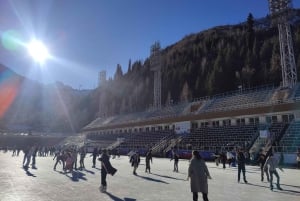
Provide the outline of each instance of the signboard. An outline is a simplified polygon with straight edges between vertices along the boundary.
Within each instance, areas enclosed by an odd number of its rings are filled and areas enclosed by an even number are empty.
[[[261,130],[259,131],[260,137],[261,138],[268,138],[269,134],[269,131],[267,130]]]
[[[176,122],[175,125],[175,133],[178,134],[185,134],[190,132],[191,127],[191,123],[189,121],[186,121],[182,122]]]

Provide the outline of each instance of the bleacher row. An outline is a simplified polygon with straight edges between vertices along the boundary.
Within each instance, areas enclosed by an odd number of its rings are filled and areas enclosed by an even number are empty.
[[[242,147],[250,149],[254,142],[259,136],[259,130],[265,126],[258,124],[254,124],[252,125],[247,125],[211,127],[206,127],[194,129],[188,134],[181,135],[181,140],[174,144],[172,146],[179,150],[190,150],[194,149],[204,151],[227,150],[237,147]],[[170,139],[177,139],[178,135],[172,130],[167,131],[159,131],[137,132],[122,134],[123,141],[116,144],[115,142],[121,137],[120,134],[89,134],[86,136],[87,140],[92,140],[103,143],[99,146],[103,148],[119,149],[122,153],[127,153],[131,150],[137,150],[141,153],[145,153],[148,149],[152,149],[158,145],[161,149],[157,150],[156,154],[162,154],[169,150],[170,142],[175,142]],[[295,153],[300,146],[300,122],[293,122],[289,124],[285,123],[273,123],[267,126],[273,141],[272,145],[279,147],[281,151]],[[114,142],[117,146],[111,146]]]
[[[244,126],[235,126],[213,127],[205,127],[196,129],[191,132],[191,134],[185,137],[179,146],[183,148],[186,144],[190,144],[194,149],[201,150],[210,150],[218,148],[218,149],[239,146],[243,147],[251,142],[252,138],[258,133],[257,125],[246,125]]]
[[[154,119],[184,115],[191,114],[198,114],[210,112],[215,111],[225,111],[248,108],[254,108],[260,106],[272,105],[279,102],[283,102],[300,101],[300,86],[298,83],[294,88],[290,90],[277,88],[273,86],[266,86],[258,88],[244,89],[243,91],[239,90],[228,93],[221,94],[213,96],[209,98],[207,97],[197,100],[190,102],[183,102],[178,104],[168,105],[160,109],[150,109],[146,111],[133,113],[129,114],[123,114],[117,115],[110,117],[100,117],[95,120],[85,127],[87,129],[101,126],[118,124],[122,123],[137,122],[145,120]]]

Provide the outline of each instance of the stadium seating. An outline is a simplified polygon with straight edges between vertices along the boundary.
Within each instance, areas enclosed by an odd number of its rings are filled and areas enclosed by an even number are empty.
[[[273,86],[267,86],[260,88],[248,89],[244,91],[236,91],[228,93],[217,95],[212,97],[207,106],[206,106],[200,111],[203,112],[207,112],[221,110],[239,109],[242,108],[254,107],[258,105],[259,104],[265,104],[265,103],[270,101],[270,96],[274,93],[275,89]]]
[[[147,150],[153,147],[155,147],[155,145],[161,141],[169,138],[175,135],[173,131],[169,130],[170,131],[160,131],[142,132],[130,133],[129,137],[127,138],[125,138],[124,142],[120,144],[119,148],[121,149],[124,148],[131,150]]]
[[[103,118],[98,118],[84,128],[91,129],[104,126],[109,126],[127,123],[139,123],[143,128],[143,132],[128,130],[119,134],[110,133],[108,137],[104,134],[89,135],[87,139],[94,140],[105,140],[110,142],[115,141],[119,137],[123,137],[124,141],[118,145],[118,148],[130,150],[145,150],[151,148],[161,151],[168,151],[175,146],[179,149],[186,150],[196,149],[206,151],[213,151],[217,149],[230,149],[236,146],[250,148],[255,145],[255,141],[260,144],[258,149],[263,148],[268,149],[276,144],[280,142],[280,146],[287,146],[294,150],[298,148],[299,144],[298,138],[295,137],[296,130],[300,128],[296,123],[287,130],[287,124],[283,122],[272,121],[272,123],[258,124],[259,122],[246,123],[235,125],[221,125],[223,126],[214,125],[204,126],[200,128],[192,129],[190,133],[184,135],[179,139],[172,130],[144,131],[147,126],[143,126],[143,121],[147,121],[148,128],[152,128],[148,121],[153,120],[154,124],[164,118],[206,114],[207,113],[213,113],[217,111],[228,112],[225,114],[230,116],[230,112],[236,110],[253,108],[253,110],[258,108],[256,112],[260,113],[259,108],[265,106],[273,106],[274,104],[289,103],[295,101],[300,100],[300,85],[298,84],[293,88],[283,88],[270,85],[234,91],[209,97],[200,98],[191,102],[184,102],[176,104],[171,104],[164,107],[155,109],[151,108],[143,112],[116,115],[111,117]],[[257,142],[259,131],[263,129],[269,130],[273,137],[271,141],[264,140]],[[135,124],[129,124],[128,128]],[[284,135],[285,131],[288,134]]]
[[[238,126],[232,126],[210,127],[203,127],[193,130],[190,134],[183,138],[183,139],[179,146],[182,148],[186,148],[188,144],[193,149],[211,151],[211,150],[222,149],[233,148],[231,147],[239,146],[244,147],[248,145],[253,141],[253,137],[257,134],[258,130],[257,125],[242,125]]]
[[[282,150],[283,152],[292,153],[296,153],[298,149],[300,146],[300,122],[295,122],[291,123],[280,141],[278,146],[279,150]]]

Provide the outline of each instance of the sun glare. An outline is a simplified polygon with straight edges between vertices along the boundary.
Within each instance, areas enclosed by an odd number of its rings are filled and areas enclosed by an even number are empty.
[[[40,63],[40,64],[45,62],[50,56],[47,48],[41,41],[37,40],[32,40],[34,41],[29,42],[27,46],[27,49],[32,58],[37,62]]]

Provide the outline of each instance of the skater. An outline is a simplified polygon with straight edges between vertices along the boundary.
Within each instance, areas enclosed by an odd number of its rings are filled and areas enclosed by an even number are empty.
[[[107,149],[103,150],[101,157],[97,160],[101,161],[101,187],[100,185],[99,190],[102,192],[106,192],[107,188],[107,183],[106,178],[107,174],[111,174],[113,176],[116,172],[118,170],[113,167],[112,166],[109,160],[109,155],[107,153]]]
[[[193,154],[188,170],[188,180],[190,177],[190,185],[191,191],[193,194],[193,201],[197,201],[198,199],[198,192],[202,192],[203,201],[208,201],[208,183],[207,179],[211,179],[211,177],[207,167],[204,160],[203,160],[198,151],[193,151],[192,156]]]
[[[218,150],[217,149],[215,153],[214,154],[214,155],[216,166],[219,166],[220,160],[220,155]]]
[[[32,161],[32,165],[31,163],[32,169],[37,169],[36,164],[36,156],[38,151],[38,147],[37,146],[33,146]]]
[[[266,174],[268,183],[269,181],[269,175],[267,167],[264,166],[266,161],[266,157],[264,153],[263,154],[261,150],[261,153],[259,155],[258,162],[260,166],[261,172],[261,181],[264,181],[264,174]]]
[[[72,156],[71,152],[67,152],[66,157],[65,167],[64,171],[67,172],[69,169],[69,173],[70,171],[72,174],[73,170],[73,166],[74,160]]]
[[[297,164],[297,168],[300,169],[300,148],[298,148],[297,157],[296,158]]]
[[[238,167],[238,182],[240,182],[240,175],[242,171],[243,175],[243,179],[245,183],[248,183],[246,179],[246,172],[245,167],[246,159],[244,155],[243,149],[241,147],[238,151],[237,157]]]
[[[179,156],[178,154],[174,152],[173,155],[174,156],[170,159],[173,160],[174,158],[174,167],[173,172],[178,172],[178,168]]]
[[[146,167],[145,171],[147,174],[147,170],[150,174],[151,173],[150,168],[150,160],[152,164],[153,160],[152,162],[152,150],[150,149],[147,153],[145,159],[146,163]]]
[[[86,155],[86,152],[84,147],[83,146],[80,150],[80,162],[79,160],[80,164],[80,170],[84,169],[85,167],[84,163],[84,159]]]
[[[136,171],[140,162],[140,157],[138,152],[135,152],[131,157],[130,159],[131,165],[133,168],[133,174],[136,175],[137,175]]]
[[[234,157],[232,153],[230,152],[232,151],[227,151],[226,156],[228,164],[228,167],[231,167],[232,165],[233,159]]]
[[[77,160],[78,152],[77,147],[75,147],[72,149],[72,153],[71,153],[73,161],[73,169],[77,170]]]
[[[93,151],[92,156],[93,157],[92,160],[93,164],[92,168],[95,168],[96,166],[96,159],[98,155],[98,153],[99,153],[97,148],[95,147]]]
[[[59,151],[55,153],[55,155],[53,159],[54,161],[56,158],[56,162],[53,168],[53,170],[56,170],[56,167],[58,163],[62,163],[63,167],[62,169],[64,170],[65,168],[65,160],[66,156],[64,152],[61,152]]]
[[[264,168],[268,168],[269,169],[270,179],[270,190],[274,191],[273,190],[273,176],[274,174],[277,178],[277,188],[278,190],[282,190],[282,188],[280,186],[280,178],[278,173],[276,169],[277,168],[278,168],[278,164],[279,162],[277,158],[276,158],[272,152],[271,152],[265,163]],[[283,171],[281,167],[279,167],[280,170]]]
[[[26,162],[24,166],[23,166],[26,171],[29,167],[30,161],[31,163],[31,158],[34,152],[35,148],[33,145],[30,149],[29,147],[29,150],[26,155]]]
[[[27,156],[29,152],[30,148],[30,146],[26,146],[28,147],[23,148],[23,153],[24,153],[22,165],[23,165],[24,168],[26,166],[24,165],[28,162],[26,162],[27,160]]]
[[[223,165],[223,169],[226,169],[226,163],[227,159],[225,151],[224,153],[223,151],[220,155],[220,159]]]

